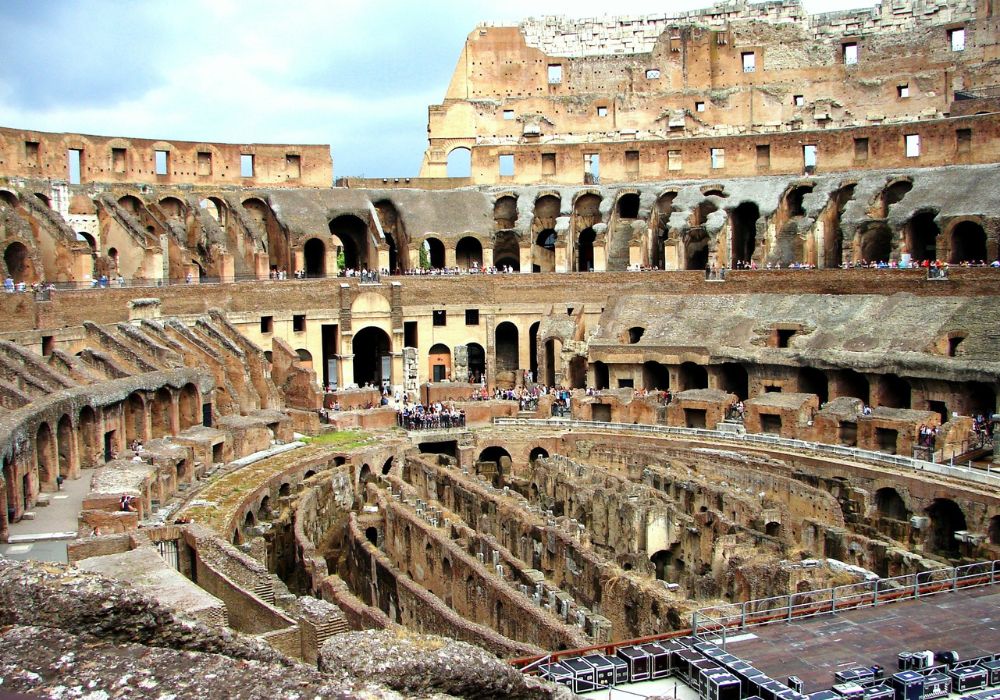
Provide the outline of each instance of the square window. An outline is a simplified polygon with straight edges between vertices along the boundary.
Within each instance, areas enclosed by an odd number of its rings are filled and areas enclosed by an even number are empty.
[[[45,335],[47,336],[42,336],[42,356],[50,356],[55,348],[54,336]]]
[[[916,134],[910,134],[905,136],[905,154],[907,158],[920,157],[920,136]]]
[[[212,174],[212,156],[211,152],[197,152],[197,174],[200,176],[207,176]]]
[[[514,110],[505,109],[503,112],[503,119],[509,121],[515,119],[515,115]]]
[[[704,112],[705,110],[705,103],[702,101],[697,101],[695,104],[695,111],[698,112]]]
[[[817,164],[817,145],[803,145],[803,164],[807,173],[810,173],[814,172]]]
[[[434,310],[432,313],[432,325],[438,327],[447,326],[447,314],[445,310]]]
[[[164,150],[156,150],[154,153],[154,159],[155,175],[167,175],[169,166],[169,152]]]
[[[964,51],[965,45],[965,29],[963,28],[951,30],[948,34],[951,49],[953,52]]]
[[[635,150],[625,151],[625,167],[626,173],[633,175],[637,175],[639,172],[640,158],[639,151]]]
[[[908,98],[910,95],[908,84],[902,84],[897,86],[897,94],[900,99]]]
[[[596,153],[584,153],[585,184],[595,184],[599,183],[600,173],[600,156]]]
[[[548,64],[547,71],[548,82],[550,85],[554,84],[558,84],[562,82],[562,64]]]
[[[254,154],[240,154],[240,176],[246,178],[254,177],[255,164],[254,162]]]
[[[286,154],[285,168],[287,176],[292,179],[300,178],[301,174],[301,156],[296,154]]]
[[[971,152],[972,137],[972,133],[971,129],[956,129],[956,152],[960,154],[967,154]]]
[[[711,164],[711,169],[720,169],[725,167],[725,152],[723,148],[712,148],[710,152]]]
[[[554,176],[556,173],[556,160],[555,153],[541,153],[542,176]]]
[[[794,95],[793,100],[795,106],[804,106],[805,102],[803,95]]]
[[[273,333],[273,316],[262,316],[260,319],[260,331],[262,334]]]
[[[652,68],[654,69],[646,69],[646,79],[650,80],[655,79],[659,79],[661,74],[659,69]]]
[[[468,326],[479,326],[479,309],[465,309],[465,324]]]
[[[121,174],[126,172],[126,149],[122,148],[112,148],[112,172]]]
[[[598,106],[597,109],[597,116],[600,117],[606,117],[608,113],[608,108],[605,106]]]
[[[415,321],[404,321],[404,346],[416,348],[418,347],[418,323]]]
[[[854,139],[854,156],[856,162],[864,162],[868,160],[869,152],[869,139],[865,137]]]
[[[514,154],[501,154],[499,157],[499,176],[513,176],[515,171],[514,162]]]
[[[755,72],[756,66],[756,58],[754,52],[741,52],[743,73],[750,73]]]
[[[859,48],[857,43],[846,43],[842,45],[843,59],[843,63],[846,65],[856,65],[859,61]]]
[[[770,146],[766,144],[756,146],[756,164],[759,169],[768,169],[770,166]]]
[[[35,166],[39,165],[40,153],[40,147],[39,142],[29,141],[25,141],[25,157],[29,165]]]
[[[304,332],[306,328],[306,316],[303,314],[298,314],[292,316],[293,326],[293,332]]]
[[[670,150],[668,153],[668,170],[673,171],[678,171],[682,170],[682,152],[679,150]]]

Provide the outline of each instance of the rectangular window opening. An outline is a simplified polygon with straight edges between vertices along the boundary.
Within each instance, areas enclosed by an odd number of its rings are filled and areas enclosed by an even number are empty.
[[[297,179],[301,177],[301,156],[296,154],[286,154],[285,167],[287,176],[292,179]]]
[[[654,69],[646,69],[646,79],[650,80],[655,79],[659,79],[661,74],[659,69],[652,68]]]
[[[910,90],[908,84],[901,84],[897,86],[897,92],[898,98],[903,99],[910,97]]]
[[[499,157],[499,176],[513,176],[515,171],[514,158],[514,154],[501,154]]]
[[[606,117],[608,114],[608,108],[605,106],[597,106],[597,117]]]
[[[768,414],[760,414],[761,428],[761,432],[767,434],[780,435],[782,426],[782,419],[780,415]]]
[[[260,319],[260,332],[263,334],[273,333],[273,316],[262,316]]]
[[[292,317],[293,325],[293,332],[304,332],[306,328],[306,316],[303,314],[297,314]]]
[[[168,175],[169,159],[169,152],[164,150],[156,150],[154,153],[154,169],[156,175]]]
[[[83,153],[82,149],[68,149],[68,169],[69,183],[72,185],[80,184],[82,167]]]
[[[967,154],[971,152],[972,137],[972,133],[971,129],[956,129],[956,151],[960,154]]]
[[[434,310],[432,313],[433,322],[433,326],[440,327],[447,325],[447,314],[445,310]]]
[[[562,82],[562,64],[548,64],[547,71],[548,82],[550,85],[554,84],[558,84]]]
[[[253,154],[240,154],[240,173],[241,177],[246,178],[254,177],[255,165],[254,161],[255,159]]]
[[[948,33],[950,46],[953,52],[964,51],[965,47],[965,29],[962,28],[952,30]]]
[[[701,101],[696,101],[695,104],[695,111],[698,112],[704,112],[705,110],[705,102]]]
[[[856,162],[864,162],[868,160],[869,152],[869,139],[866,137],[854,138],[854,156]]]
[[[720,169],[725,167],[725,150],[722,148],[712,148],[710,152],[711,166],[712,169]]]
[[[742,64],[743,73],[750,73],[755,72],[756,66],[756,58],[754,52],[741,52]]]
[[[39,142],[31,141],[25,141],[25,154],[26,160],[30,166],[40,166],[40,147]]]
[[[542,176],[554,176],[556,173],[556,158],[554,153],[541,153]]]
[[[514,110],[507,109],[503,111],[503,119],[509,121],[515,119],[515,115]]]
[[[588,153],[584,155],[584,167],[585,171],[584,178],[586,184],[598,184],[600,180],[600,158],[598,153]]]
[[[54,336],[42,336],[42,356],[50,356],[55,348]]]
[[[639,151],[635,150],[625,151],[625,165],[626,173],[630,175],[638,175],[639,171],[640,160]]]
[[[921,152],[920,136],[916,134],[910,134],[905,136],[905,155],[909,158],[919,157]]]
[[[682,152],[679,150],[670,150],[668,153],[668,170],[673,171],[678,171],[682,170]]]
[[[756,146],[756,164],[759,169],[768,169],[770,166],[770,146],[766,144]]]
[[[416,348],[418,347],[418,322],[414,321],[404,321],[404,346]]]
[[[112,148],[112,169],[114,173],[122,174],[126,172],[126,166],[127,162],[126,153],[126,149],[122,148]]]
[[[793,102],[795,106],[804,106],[805,102],[804,95],[794,95]]]
[[[803,163],[805,171],[808,174],[814,173],[817,165],[817,145],[803,145]]]
[[[850,42],[852,43],[846,43],[842,45],[842,49],[843,63],[846,65],[856,65],[859,61],[859,47],[857,43]]]
[[[479,319],[479,309],[465,309],[465,324],[468,326],[478,326],[480,322]]]
[[[197,152],[197,174],[200,176],[207,176],[212,174],[212,154],[209,152]]]

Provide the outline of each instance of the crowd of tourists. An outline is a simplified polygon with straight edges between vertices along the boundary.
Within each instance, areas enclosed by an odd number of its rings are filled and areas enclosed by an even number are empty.
[[[466,416],[464,411],[453,406],[435,402],[427,404],[412,404],[405,400],[403,404],[397,411],[397,425],[408,430],[417,430],[451,428],[460,428],[466,426]]]

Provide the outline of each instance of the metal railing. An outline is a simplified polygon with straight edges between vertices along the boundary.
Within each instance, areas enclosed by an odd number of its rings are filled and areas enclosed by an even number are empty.
[[[692,613],[692,634],[701,639],[720,638],[724,649],[727,634],[734,630],[744,630],[751,627],[784,622],[915,599],[958,590],[1000,584],[1000,560],[995,560],[843,585],[829,588],[702,608]]]
[[[723,432],[711,429],[678,427],[646,424],[635,424],[561,419],[539,419],[494,417],[494,425],[549,427],[565,427],[658,435],[671,437],[701,438],[720,442],[809,451],[826,455],[944,476],[996,487],[1000,487],[1000,474],[989,467],[984,471],[956,465],[941,464],[915,459],[911,457],[864,450],[857,448],[781,437],[767,434]]]

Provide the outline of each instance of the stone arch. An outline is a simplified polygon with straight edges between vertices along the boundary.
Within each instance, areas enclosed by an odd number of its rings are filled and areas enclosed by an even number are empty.
[[[172,434],[172,423],[171,416],[173,408],[171,392],[166,387],[162,387],[156,391],[150,404],[152,437],[156,439]]]
[[[953,535],[957,531],[963,531],[967,529],[966,519],[962,510],[954,500],[947,498],[937,498],[926,508],[925,512],[930,519],[930,528],[928,534],[928,542],[934,550],[953,556],[957,556],[959,552],[959,544]]]
[[[651,242],[652,246],[650,257],[650,264],[660,269],[666,269],[666,243],[670,236],[669,218],[676,209],[674,202],[679,192],[673,190],[668,190],[658,196],[654,210],[655,214],[655,234]]]
[[[475,268],[480,269],[483,267],[483,247],[479,239],[473,236],[465,236],[458,241],[456,245],[456,263],[458,267],[469,269]]]
[[[142,201],[134,195],[128,194],[129,195],[124,195],[117,200],[118,206],[123,209],[136,216],[140,214],[145,207]]]
[[[325,277],[327,273],[326,258],[327,256],[326,245],[322,239],[316,237],[312,237],[305,241],[303,248],[304,270],[307,277]]]
[[[884,518],[904,522],[909,520],[911,512],[907,507],[904,500],[895,488],[891,487],[882,487],[877,490],[874,495],[875,507],[880,518]]]
[[[577,241],[576,271],[581,272],[593,271],[594,267],[594,243],[596,239],[596,233],[592,227],[587,227],[580,232]]]
[[[375,326],[368,326],[356,332],[352,340],[352,351],[354,355],[354,383],[361,387],[367,384],[380,388],[391,385],[392,381],[391,370],[391,360],[392,344],[391,339],[385,331]],[[384,358],[390,358],[387,363]]]
[[[285,497],[291,495],[291,484],[287,482],[283,482],[280,486],[278,492],[278,497]]]
[[[547,228],[538,232],[532,247],[532,268],[533,272],[555,272],[555,249],[558,238],[556,232],[553,228]]]
[[[394,457],[389,457],[383,464],[381,470],[382,475],[388,475],[391,471],[394,465]]]
[[[472,153],[470,148],[463,146],[457,146],[449,151],[447,157],[446,173],[448,178],[467,178],[471,177],[471,167]]]
[[[519,330],[513,322],[505,321],[496,326],[494,333],[495,365],[499,380],[500,373],[507,372],[515,374],[511,381],[516,380],[516,373],[520,369],[519,358]]]
[[[500,269],[504,269],[509,266],[516,272],[520,272],[520,251],[519,242],[516,233],[510,230],[502,230],[497,232],[495,236],[493,257],[495,266]]]
[[[730,259],[730,267],[735,268],[740,261],[747,262],[753,260],[756,247],[757,223],[760,217],[759,207],[755,202],[746,201],[741,203],[730,212],[730,224],[732,240]]]
[[[626,336],[627,342],[630,344],[636,344],[640,341],[645,333],[645,328],[640,326],[629,327]]]
[[[888,225],[880,221],[870,221],[858,228],[858,252],[861,260],[871,262],[871,261],[886,262],[891,258],[893,249],[893,235]]]
[[[8,190],[0,189],[0,203],[12,209],[19,207],[19,199],[14,193]]]
[[[405,224],[402,216],[392,201],[385,199],[374,202],[374,206],[378,215],[389,251],[389,271],[394,274],[399,271],[409,269],[412,265],[409,255],[410,240],[407,234]]]
[[[8,243],[4,251],[3,258],[8,274],[16,284],[23,283],[30,285],[40,281],[32,256],[28,248],[22,242],[15,240]]]
[[[256,526],[257,522],[256,518],[252,510],[247,510],[244,517],[243,522],[244,536],[248,535],[250,530]]]
[[[513,229],[516,223],[518,217],[517,204],[517,196],[512,193],[506,193],[497,197],[494,203],[494,217],[495,227],[497,231],[509,229]]]
[[[905,226],[904,235],[907,250],[910,254],[913,261],[937,260],[937,239],[941,232],[935,220],[937,211],[924,209],[917,212],[912,216]]]
[[[780,522],[774,521],[770,521],[765,524],[765,535],[775,538],[780,538],[782,534],[782,526]]]
[[[365,529],[365,537],[368,542],[377,547],[378,545],[378,530],[376,526],[370,526]]]
[[[700,270],[707,269],[709,259],[710,237],[705,225],[709,215],[718,209],[715,203],[709,200],[702,200],[694,210],[689,220],[690,224],[683,232],[682,237],[684,256],[684,270]]]
[[[813,183],[792,184],[785,192],[782,202],[785,216],[789,219],[806,215],[803,203],[805,195],[812,193],[815,187]]]
[[[126,441],[130,443],[134,440],[141,440],[145,439],[145,402],[140,394],[136,392],[132,392],[123,403]]]
[[[669,390],[670,384],[668,367],[658,362],[652,361],[643,362],[642,373],[643,388],[652,391],[652,390],[663,391]]]
[[[949,234],[950,252],[949,263],[956,264],[967,262],[975,262],[988,259],[987,242],[987,236],[981,224],[971,220],[962,220],[952,225]]]
[[[551,337],[545,340],[545,371],[543,381],[547,386],[556,386],[556,374],[561,372],[561,357],[563,345],[562,339]]]
[[[97,245],[96,240],[93,235],[85,231],[76,232],[76,241],[85,242],[91,251],[91,254],[96,256],[97,252]]]
[[[48,422],[41,422],[38,427],[35,436],[35,450],[38,479],[39,484],[50,487],[54,487],[58,468],[57,455],[54,449],[54,437]]]
[[[344,265],[345,269],[372,269],[372,263],[369,258],[368,226],[359,217],[352,214],[345,214],[336,217],[329,222],[328,226],[330,233],[340,241],[343,251]]]
[[[640,199],[638,192],[634,191],[626,191],[619,195],[616,204],[617,214],[620,219],[639,219]]]
[[[228,216],[228,209],[225,203],[220,198],[211,196],[202,199],[199,203],[199,208],[218,222],[219,226],[225,228],[227,224]]]
[[[257,510],[257,520],[266,520],[271,517],[270,500],[270,496],[265,494],[261,499],[260,503]]]
[[[436,343],[428,350],[428,374],[431,380],[435,382],[445,381],[451,379],[451,352],[448,346],[442,343]]]
[[[672,582],[677,582],[685,567],[683,559],[679,556],[680,552],[680,543],[675,543],[667,549],[658,550],[650,556],[650,560],[654,567],[655,575],[656,579]]]
[[[428,236],[423,240],[422,244],[426,257],[428,265],[433,269],[443,269],[445,266],[445,247],[441,240],[432,236]]]
[[[83,457],[81,461],[84,466],[95,466],[101,462],[101,445],[96,412],[89,406],[83,406],[80,411],[78,421],[79,437],[82,442]]]
[[[358,475],[358,487],[360,492],[364,494],[367,484],[375,482],[375,477],[369,464],[363,463]]]
[[[311,369],[313,365],[313,357],[311,352],[304,348],[298,348],[295,350],[299,363],[303,366]]]
[[[160,209],[164,216],[169,219],[183,219],[186,210],[186,206],[181,200],[176,197],[171,196],[167,196],[160,199],[158,203]]]
[[[76,435],[69,415],[63,414],[57,424],[58,468],[58,474],[66,479],[76,476]]]
[[[191,383],[187,383],[181,389],[179,393],[178,410],[179,408],[179,425],[182,430],[201,424],[201,408],[200,393],[197,387]]]
[[[887,183],[886,187],[881,190],[877,197],[875,210],[873,213],[876,217],[884,219],[888,217],[890,207],[899,202],[912,190],[913,186],[912,180],[908,178],[897,178]]]
[[[467,357],[469,377],[471,381],[476,382],[485,381],[486,369],[486,355],[485,350],[482,345],[474,342],[467,344]]]
[[[693,362],[688,361],[682,363],[678,370],[678,375],[680,382],[680,390],[703,389],[708,388],[708,377],[706,368]]]
[[[549,452],[544,448],[540,446],[536,446],[530,451],[529,456],[529,461],[533,462],[541,458],[549,458]],[[537,485],[535,488],[537,489]]]
[[[857,186],[856,183],[848,183],[833,192],[823,213],[824,229],[823,252],[823,268],[838,268],[843,262],[843,246],[844,236],[841,227],[842,217],[847,205],[853,198]]]

